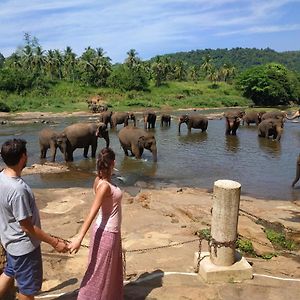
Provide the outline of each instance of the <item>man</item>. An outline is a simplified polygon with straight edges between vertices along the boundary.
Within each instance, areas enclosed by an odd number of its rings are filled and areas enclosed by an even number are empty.
[[[58,252],[68,252],[67,245],[62,241],[46,233],[41,229],[39,213],[32,190],[20,176],[27,163],[27,158],[26,141],[19,139],[5,141],[1,148],[1,156],[6,166],[0,173],[0,233],[1,243],[6,250],[7,258],[7,263],[3,272],[0,277],[0,298],[2,298],[6,291],[13,283],[15,278],[19,291],[18,300],[30,300],[34,299],[34,295],[40,290],[42,283],[42,264],[40,243],[43,241],[49,244]]]

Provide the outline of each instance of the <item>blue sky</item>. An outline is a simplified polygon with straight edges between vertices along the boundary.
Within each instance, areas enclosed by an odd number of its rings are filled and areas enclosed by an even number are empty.
[[[241,47],[270,48],[277,51],[300,50],[300,0],[169,0],[25,0],[0,0],[0,52],[5,56],[9,55],[24,43],[23,37],[25,32],[37,37],[44,50],[55,49],[63,50],[69,45],[77,55],[81,54],[88,45],[94,48],[102,47],[113,62],[123,62],[126,57],[126,53],[131,49],[135,49],[141,59],[148,59],[156,55],[207,48],[228,48]]]

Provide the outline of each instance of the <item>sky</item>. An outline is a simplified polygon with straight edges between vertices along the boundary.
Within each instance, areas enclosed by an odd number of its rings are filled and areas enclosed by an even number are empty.
[[[141,59],[146,60],[157,55],[201,49],[232,48],[238,47],[259,48],[270,48],[280,52],[285,51],[300,50],[300,0],[128,0],[5,0],[0,0],[0,52],[6,57],[13,53],[17,48],[24,45],[24,34],[29,33],[32,37],[36,37],[44,51],[58,49],[63,51],[68,45],[79,57],[87,46],[94,48],[103,48],[107,56],[111,57],[113,63],[124,62],[130,49],[135,49]]]

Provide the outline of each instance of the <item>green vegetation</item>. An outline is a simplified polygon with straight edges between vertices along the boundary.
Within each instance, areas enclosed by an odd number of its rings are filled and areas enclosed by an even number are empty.
[[[300,98],[300,89],[299,82],[295,74],[280,64],[271,63],[264,65],[251,68],[242,73],[238,79],[238,85],[243,92],[244,96],[251,99],[256,105],[286,105],[292,102],[297,102]]]
[[[295,250],[296,246],[295,242],[286,238],[285,233],[279,232],[272,229],[267,229],[265,230],[267,237],[274,246],[274,247],[284,249],[291,250]]]
[[[239,48],[228,51],[227,49],[207,50],[155,57],[149,61],[142,61],[134,49],[129,50],[123,64],[113,64],[102,48],[95,48],[87,47],[80,57],[76,55],[68,45],[63,52],[56,49],[44,51],[36,38],[26,33],[24,37],[24,45],[16,50],[13,54],[6,58],[0,52],[0,107],[0,111],[65,111],[88,110],[87,100],[93,96],[98,95],[114,110],[135,110],[147,108],[162,109],[218,107],[247,106],[255,104],[268,106],[298,104],[300,100],[300,75],[287,69],[284,65],[272,63],[247,70],[240,74],[247,54],[254,52],[258,60],[251,65],[264,62],[256,53],[276,53],[270,49],[262,50],[245,49]],[[225,59],[229,52],[233,60]],[[297,53],[290,53],[292,57],[297,57]]]
[[[238,238],[236,242],[236,247],[243,253],[245,253],[256,256],[256,254],[255,252],[251,241],[246,239]]]
[[[248,106],[251,102],[241,95],[234,87],[223,82],[220,82],[217,89],[211,87],[211,83],[207,81],[202,81],[195,84],[191,82],[169,82],[161,87],[157,87],[150,85],[147,91],[126,91],[110,88],[99,88],[68,82],[61,82],[50,86],[45,94],[36,89],[33,89],[23,94],[2,92],[0,90],[0,102],[5,103],[6,107],[13,111],[51,111],[55,112],[62,111],[88,111],[88,106],[86,100],[94,95],[100,95],[108,104],[113,110],[137,110],[149,107],[159,109],[167,108],[214,107]],[[0,112],[2,107],[0,104]],[[1,111],[7,111],[6,109]]]
[[[176,61],[180,60],[190,66],[194,65],[199,66],[202,64],[202,58],[208,55],[216,62],[216,67],[219,68],[225,64],[234,65],[238,71],[243,71],[254,66],[267,64],[273,62],[281,64],[293,71],[300,72],[300,51],[295,51],[277,52],[269,48],[264,49],[250,48],[246,48],[236,47],[238,48],[226,49],[228,48],[220,49],[214,49],[194,50],[187,52],[181,52],[163,55],[163,59],[167,58],[171,61]]]

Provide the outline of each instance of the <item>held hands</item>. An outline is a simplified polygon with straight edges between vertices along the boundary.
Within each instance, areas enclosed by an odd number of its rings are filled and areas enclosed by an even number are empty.
[[[74,238],[68,246],[68,249],[71,255],[74,251],[75,255],[78,251],[81,245],[82,239],[79,238],[79,237],[75,237],[77,238]]]
[[[64,241],[58,238],[57,239],[57,240],[55,244],[53,245],[52,245],[55,250],[60,253],[66,253],[68,250],[68,244]]]

